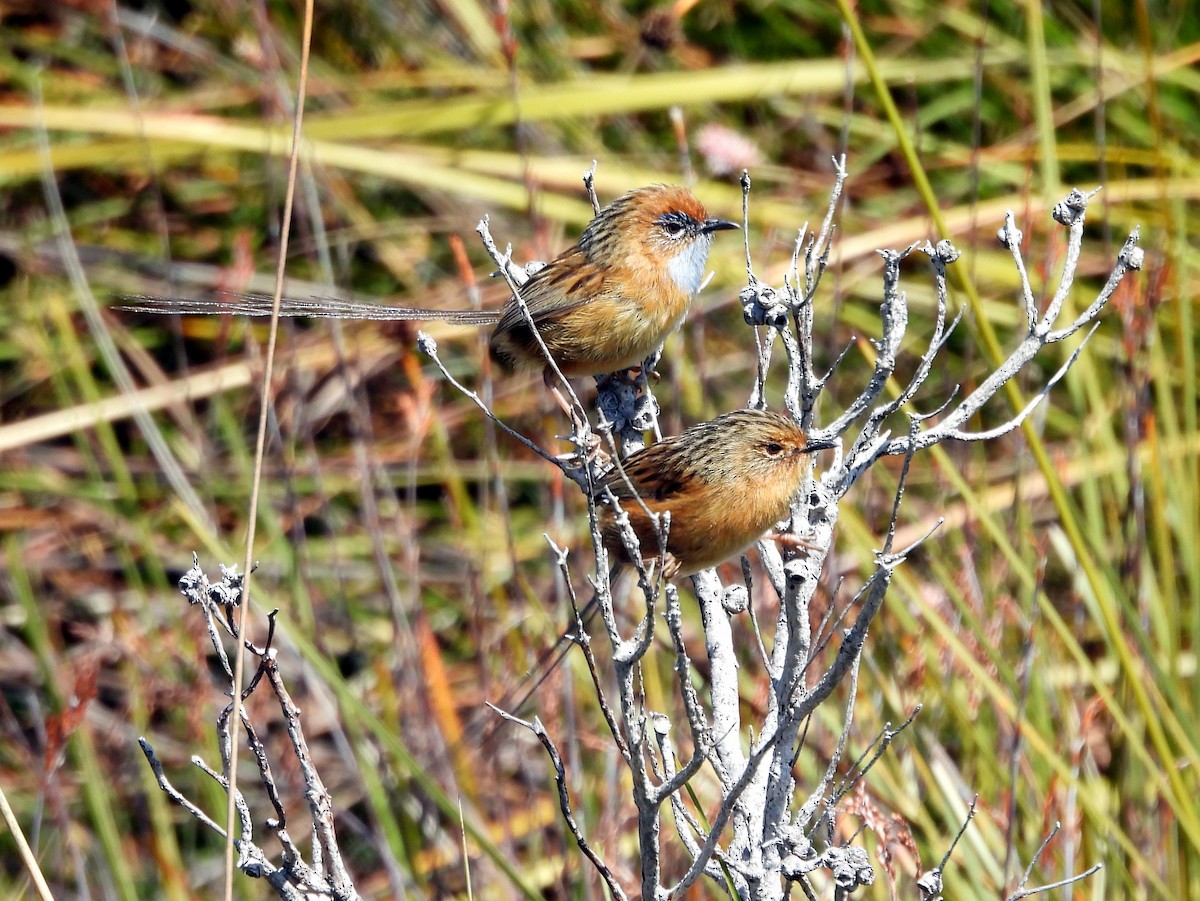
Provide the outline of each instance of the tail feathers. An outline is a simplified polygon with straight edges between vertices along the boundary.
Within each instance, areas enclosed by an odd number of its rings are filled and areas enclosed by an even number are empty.
[[[396,307],[319,297],[301,299],[284,297],[280,302],[280,316],[292,317],[331,318],[382,321],[439,321],[475,325],[495,324],[500,318],[500,311],[448,310]],[[120,311],[153,314],[271,316],[273,308],[273,298],[268,295],[221,293],[218,298],[202,300],[154,296],[130,295],[121,298],[122,302],[112,308]]]

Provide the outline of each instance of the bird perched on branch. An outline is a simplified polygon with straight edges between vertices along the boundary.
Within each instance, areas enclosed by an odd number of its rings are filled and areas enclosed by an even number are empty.
[[[519,290],[533,324],[560,371],[567,377],[598,375],[638,366],[680,325],[701,285],[715,232],[739,227],[732,221],[710,217],[698,199],[684,187],[657,185],[629,191],[598,213],[575,245],[534,273]],[[391,307],[323,299],[283,300],[280,315],[381,320],[435,320],[478,325],[495,324],[489,345],[493,358],[508,370],[543,372],[549,385],[552,371],[515,296],[499,311],[453,311]],[[197,301],[152,297],[131,297],[117,309],[156,313],[223,313],[271,315],[272,298],[258,295],[236,295],[226,300]]]
[[[606,475],[595,493],[601,538],[615,563],[610,579],[630,561],[620,520],[626,516],[637,538],[639,554],[647,564],[662,560],[664,578],[672,579],[714,566],[748,547],[789,515],[792,501],[802,486],[809,454],[836,446],[832,441],[809,442],[801,428],[788,416],[774,412],[746,409],[730,412],[694,426],[631,455]],[[520,688],[510,693],[499,705],[502,709],[519,710],[562,660],[575,640],[570,631],[539,659]],[[599,595],[595,593],[579,612],[579,618],[586,626],[599,608]],[[669,511],[669,523],[661,516]]]
[[[775,412],[747,409],[726,413],[633,454],[606,475],[598,493],[600,530],[607,550],[619,560],[630,561],[620,526],[621,513],[628,517],[644,561],[666,557],[665,576],[672,578],[710,567],[742,551],[788,515],[791,503],[802,484],[809,453],[834,446],[829,442],[809,443],[800,427],[787,416]],[[669,526],[651,515],[671,512]],[[659,534],[666,528],[665,548]]]

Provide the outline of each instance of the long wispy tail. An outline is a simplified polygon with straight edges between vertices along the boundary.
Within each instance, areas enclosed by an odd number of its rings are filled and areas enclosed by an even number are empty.
[[[302,299],[284,297],[281,302],[280,315],[291,317],[333,318],[382,321],[442,321],[473,325],[495,324],[502,314],[498,311],[447,310],[398,307],[318,297]],[[159,314],[271,316],[274,299],[268,295],[221,293],[217,298],[202,300],[142,295],[126,295],[112,309],[128,312]]]

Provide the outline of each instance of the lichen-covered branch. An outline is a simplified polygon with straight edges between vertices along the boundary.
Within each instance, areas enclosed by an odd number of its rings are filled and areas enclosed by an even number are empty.
[[[292,701],[277,664],[277,651],[272,645],[275,629],[273,611],[267,642],[262,648],[246,643],[244,650],[256,656],[260,665],[243,693],[244,702],[265,678],[276,698],[305,789],[314,836],[312,865],[306,862],[286,829],[287,816],[273,776],[266,749],[243,704],[239,705],[241,720],[265,792],[277,815],[263,824],[282,846],[281,862],[276,865],[253,839],[254,823],[242,789],[234,791],[241,832],[235,843],[238,853],[237,869],[250,877],[265,879],[282,899],[329,899],[333,901],[356,901],[359,897],[343,859],[335,832],[333,801],[312,761],[302,727],[301,712]],[[221,567],[222,580],[211,584],[194,555],[192,568],[180,579],[180,589],[190,604],[201,607],[209,635],[226,676],[233,682],[228,657],[217,629],[218,622],[232,636],[228,612],[240,603],[242,579],[235,567]],[[205,826],[224,838],[225,830],[169,781],[151,743],[144,737],[138,741],[162,791]],[[233,706],[229,703],[218,716],[218,745],[224,770],[232,752],[229,723]],[[228,791],[227,779],[197,755],[191,763]]]

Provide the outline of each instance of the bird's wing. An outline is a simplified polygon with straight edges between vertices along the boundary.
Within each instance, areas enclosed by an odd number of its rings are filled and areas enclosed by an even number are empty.
[[[536,272],[520,289],[520,294],[535,324],[539,326],[557,316],[585,305],[605,293],[608,287],[604,270],[591,264],[580,247],[576,246],[567,251]],[[498,330],[510,329],[524,324],[523,314],[514,300],[510,299],[504,308],[498,324]]]
[[[605,476],[604,485],[620,500],[630,500],[638,498],[644,501],[660,501],[676,495],[685,490],[694,477],[690,471],[685,455],[679,451],[675,438],[666,438],[623,462]]]

